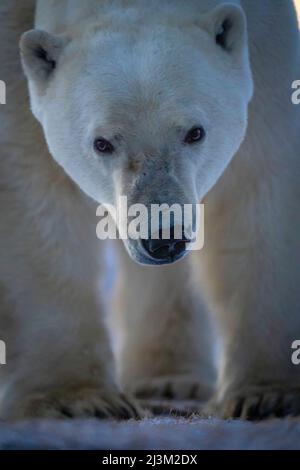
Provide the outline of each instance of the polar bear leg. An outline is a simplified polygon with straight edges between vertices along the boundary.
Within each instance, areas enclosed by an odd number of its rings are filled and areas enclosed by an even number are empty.
[[[73,417],[105,417],[130,418],[139,416],[138,409],[118,389],[115,383],[114,366],[106,331],[101,319],[99,306],[88,293],[65,288],[63,292],[52,296],[43,292],[44,285],[32,277],[23,298],[10,304],[7,317],[2,314],[0,325],[7,344],[7,364],[1,369],[1,387],[2,397],[0,410],[1,418],[10,420],[34,417],[52,417],[56,418]]]
[[[288,256],[288,248],[280,241],[276,246],[257,250],[253,247],[248,250],[230,250],[226,253],[218,253],[210,267],[207,284],[218,306],[216,310],[223,339],[222,359],[217,394],[208,411],[225,418],[260,419],[275,416],[296,415],[300,413],[300,368],[292,363],[292,343],[300,337],[300,323],[298,289],[297,257]]]
[[[102,246],[97,242],[93,220],[94,210],[53,161],[49,154],[39,125],[35,121],[29,110],[27,85],[21,69],[18,46],[20,35],[33,25],[34,1],[20,2],[7,0],[0,5],[0,35],[6,47],[1,49],[1,78],[7,83],[7,104],[0,107],[1,120],[0,139],[1,189],[0,212],[5,215],[0,219],[0,339],[5,341],[7,354],[6,365],[1,366],[0,379],[0,419],[14,419],[44,416],[51,417],[112,416],[121,418],[136,417],[139,412],[119,390],[115,383],[114,366],[107,333],[103,320],[103,310],[98,298],[99,268],[103,270],[104,263],[94,259]]]
[[[200,301],[197,297],[192,286],[192,275],[190,263],[186,260],[172,266],[160,267],[142,267],[132,262],[123,249],[118,296],[118,306],[114,310],[118,312],[115,322],[115,331],[119,332],[119,341],[120,345],[117,356],[120,376],[125,388],[142,398],[156,398],[161,397],[179,399],[199,398],[204,400],[209,397],[213,389],[215,376],[212,355],[212,345],[210,325]]]

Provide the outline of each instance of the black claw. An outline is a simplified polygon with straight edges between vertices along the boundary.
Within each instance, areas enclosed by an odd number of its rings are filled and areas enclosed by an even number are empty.
[[[260,419],[259,410],[260,399],[256,399],[258,400],[249,406],[246,415],[247,413],[247,419],[255,421]]]
[[[60,410],[61,413],[65,416],[69,418],[73,418],[74,416],[70,409],[67,407],[61,407]]]
[[[244,400],[243,398],[239,398],[234,408],[233,414],[233,418],[237,419],[240,418],[241,418],[244,404]]]
[[[120,419],[127,420],[131,418],[132,416],[132,415],[126,408],[122,408],[119,413],[119,415]]]
[[[259,413],[260,419],[266,419],[272,416],[274,408],[276,407],[277,401],[277,396],[276,398],[273,394],[272,396],[263,396],[261,402],[259,409]]]
[[[127,405],[130,410],[131,410],[132,414],[133,415],[130,415],[127,410],[128,415],[128,419],[129,418],[139,419],[140,417],[138,410],[135,407],[126,397],[122,396],[122,397],[124,401]]]
[[[190,391],[189,398],[190,399],[197,399],[198,391],[198,384],[194,384],[191,389]]]
[[[276,405],[273,410],[273,415],[276,417],[283,417],[285,416],[284,409],[284,403],[283,396],[279,394]]]
[[[95,417],[99,419],[106,419],[108,417],[108,413],[103,411],[104,410],[96,409],[95,408],[94,415]]]
[[[236,399],[223,408],[224,404],[219,409],[221,412],[224,408],[223,416],[227,418],[240,418],[255,421],[267,419],[274,417],[282,418],[287,416],[291,416],[295,417],[300,415],[300,391],[295,391],[293,390],[286,394],[282,391],[275,389],[261,395],[257,395],[241,397],[236,398]],[[210,409],[210,413],[214,414]]]
[[[165,387],[164,393],[164,397],[171,400],[175,398],[171,383],[167,383]]]

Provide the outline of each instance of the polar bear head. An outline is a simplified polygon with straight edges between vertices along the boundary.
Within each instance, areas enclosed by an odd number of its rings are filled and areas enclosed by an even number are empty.
[[[126,196],[129,204],[198,204],[216,183],[241,145],[246,132],[248,107],[253,90],[249,59],[246,20],[242,9],[237,5],[223,4],[195,18],[179,18],[168,13],[142,17],[128,15],[103,21],[68,36],[50,34],[44,31],[34,30],[25,33],[21,40],[21,52],[24,69],[28,79],[33,112],[42,125],[51,154],[83,191],[101,204],[117,205],[120,196]],[[151,246],[149,242],[128,239],[125,243],[133,259],[141,263],[158,264],[173,262],[185,254],[184,239],[180,242]]]

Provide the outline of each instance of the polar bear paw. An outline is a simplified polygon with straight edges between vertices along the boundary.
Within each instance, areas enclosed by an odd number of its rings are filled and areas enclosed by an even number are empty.
[[[224,419],[234,418],[254,421],[277,417],[297,416],[300,415],[300,387],[294,388],[287,388],[275,386],[265,386],[263,387],[257,386],[244,388],[226,395],[222,401],[208,404],[207,409],[207,414],[212,414]]]
[[[113,389],[82,388],[69,391],[64,389],[49,393],[37,393],[29,396],[22,404],[21,408],[17,412],[17,419],[23,418],[52,418],[56,419],[79,418],[99,418],[103,419],[107,418],[122,419],[140,419],[144,414],[140,407],[131,399]]]
[[[136,382],[132,389],[130,390],[132,394],[141,399],[157,399],[180,400],[197,400],[204,401],[208,400],[211,395],[213,390],[211,385],[202,381],[199,377],[188,375],[174,375],[172,376],[166,376],[144,379]]]

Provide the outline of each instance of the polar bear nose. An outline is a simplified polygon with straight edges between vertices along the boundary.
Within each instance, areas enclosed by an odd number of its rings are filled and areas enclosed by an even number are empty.
[[[152,258],[163,261],[169,260],[170,262],[174,261],[178,259],[183,255],[186,250],[186,245],[192,241],[184,235],[184,230],[182,226],[181,233],[182,236],[179,239],[176,232],[175,234],[175,227],[171,225],[170,230],[170,238],[165,239],[163,236],[163,231],[160,227],[159,231],[159,235],[156,240],[155,238],[143,239],[142,242],[143,246],[146,251]]]

